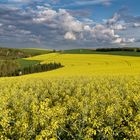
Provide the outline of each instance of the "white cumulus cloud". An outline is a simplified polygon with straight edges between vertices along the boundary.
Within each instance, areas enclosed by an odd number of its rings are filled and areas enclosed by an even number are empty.
[[[75,34],[74,34],[71,32],[67,32],[64,36],[65,39],[72,40],[76,40],[76,38]]]
[[[35,24],[41,24],[46,25],[52,28],[55,28],[55,30],[58,30],[64,33],[64,39],[71,40],[89,40],[93,41],[97,43],[107,42],[110,43],[114,42],[118,36],[114,31],[116,28],[119,29],[125,28],[121,25],[114,25],[116,26],[115,29],[102,24],[97,24],[93,23],[96,25],[88,24],[79,20],[74,17],[68,12],[64,9],[60,9],[57,11],[56,11],[52,9],[43,7],[39,7],[38,9],[41,10],[37,12],[36,15],[33,20]],[[109,20],[109,24],[114,23],[117,19],[117,15],[111,20]],[[118,43],[118,41],[115,42]]]
[[[140,23],[134,23],[133,26],[136,27],[140,27]]]

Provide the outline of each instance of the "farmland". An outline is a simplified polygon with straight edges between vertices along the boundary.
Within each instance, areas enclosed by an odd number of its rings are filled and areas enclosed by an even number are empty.
[[[39,74],[39,76],[63,76],[83,76],[99,75],[103,74],[104,75],[110,75],[114,74],[118,75],[122,74],[129,75],[135,75],[135,74],[139,75],[140,73],[140,57],[124,56],[115,55],[97,54],[66,54],[56,53],[52,53],[50,54],[37,56],[29,58],[26,59],[29,60],[41,61],[41,63],[58,62],[62,63],[65,66],[62,68],[51,72]],[[35,75],[33,76],[38,76],[36,75]]]
[[[12,139],[16,140],[21,139],[29,140],[32,139],[41,140],[46,139],[50,140],[71,139],[80,140],[105,139],[109,140],[118,139],[140,139],[140,64],[140,57],[132,56],[128,56],[99,53],[101,54],[77,53],[56,52],[56,53],[43,54],[34,56],[27,58],[22,58],[22,62],[25,66],[29,62],[34,65],[32,62],[39,62],[42,64],[57,63],[61,63],[63,67],[55,70],[16,77],[12,77],[0,78],[0,103],[0,139],[4,140],[7,139]]]
[[[0,0],[0,140],[140,140],[140,0]]]

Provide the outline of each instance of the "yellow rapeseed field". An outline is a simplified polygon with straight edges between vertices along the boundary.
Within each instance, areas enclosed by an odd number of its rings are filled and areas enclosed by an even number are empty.
[[[66,54],[52,53],[33,57],[25,59],[32,60],[40,60],[42,63],[59,62],[65,67],[55,70],[36,74],[31,74],[18,77],[4,78],[0,78],[0,140],[75,140],[139,140],[140,138],[140,57],[116,56],[109,55],[77,54]]]
[[[42,63],[56,62],[60,62],[60,63],[65,66],[63,68],[48,72],[46,72],[38,75],[41,76],[83,76],[102,75],[106,75],[111,74],[124,75],[133,75],[140,74],[140,57],[124,56],[103,55],[95,54],[65,54],[53,53],[51,54],[41,55],[30,58],[27,59],[30,60],[38,60],[42,61]],[[34,76],[37,76],[38,74],[34,74]]]

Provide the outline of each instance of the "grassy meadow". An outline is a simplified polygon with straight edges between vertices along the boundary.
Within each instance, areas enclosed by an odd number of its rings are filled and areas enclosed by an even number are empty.
[[[38,140],[113,140],[140,140],[140,58],[138,52],[133,52],[134,54],[129,55],[130,52],[121,52],[121,54],[125,53],[125,55],[117,54],[119,52],[112,52],[116,54],[101,53],[88,53],[92,50],[87,51],[82,53],[66,51],[46,54],[42,54],[26,58],[21,58],[19,61],[25,66],[39,62],[42,64],[57,63],[61,63],[64,67],[51,71],[14,77],[4,77],[0,78],[0,139],[3,140],[29,140],[33,139]]]

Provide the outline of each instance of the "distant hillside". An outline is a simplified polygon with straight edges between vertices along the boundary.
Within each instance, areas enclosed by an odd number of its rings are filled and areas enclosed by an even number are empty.
[[[0,48],[0,57],[1,61],[3,58],[4,60],[7,59],[5,60],[10,59],[24,58],[37,55],[49,53],[54,52],[50,50],[45,50],[41,49],[43,50],[39,49],[23,49],[9,48]]]
[[[31,55],[32,56],[45,54],[54,52],[55,50],[39,49],[35,48],[23,48],[25,49],[21,49],[21,51],[28,55]]]
[[[96,49],[75,49],[67,50],[63,50],[62,53],[67,54],[103,54],[114,55],[129,56],[140,56],[140,48],[98,48]]]
[[[0,57],[1,61],[3,58],[3,60],[8,59],[14,59],[18,58],[27,57],[28,55],[22,51],[18,49],[6,48],[0,48]]]

